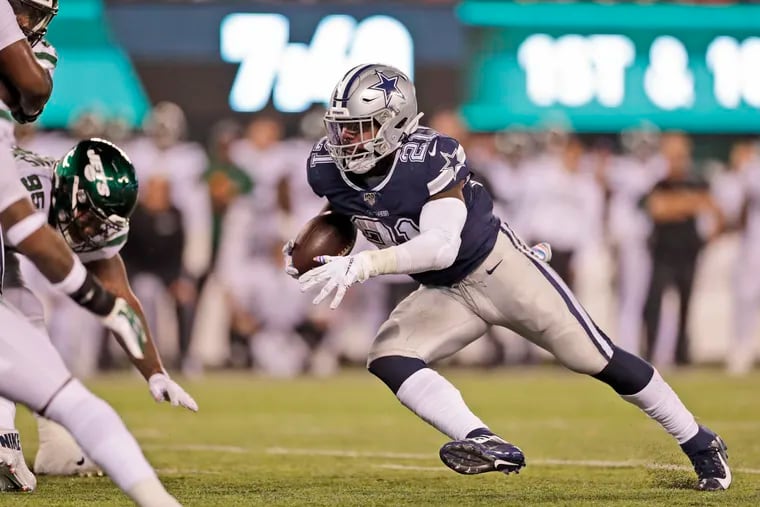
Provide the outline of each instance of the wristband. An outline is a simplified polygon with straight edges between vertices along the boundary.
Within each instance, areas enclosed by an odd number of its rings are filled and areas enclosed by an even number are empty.
[[[96,278],[86,270],[79,259],[75,258],[74,266],[63,281],[53,284],[53,287],[67,294],[79,305],[100,316],[107,316],[114,307],[116,300],[115,296],[103,288]]]

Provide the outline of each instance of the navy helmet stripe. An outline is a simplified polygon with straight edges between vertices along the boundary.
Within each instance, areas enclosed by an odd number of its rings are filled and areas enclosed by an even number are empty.
[[[361,67],[351,76],[343,89],[343,98],[339,99],[345,104],[346,101],[348,101],[349,97],[348,95],[352,85],[356,78],[365,70],[373,66],[375,64],[368,64]]]

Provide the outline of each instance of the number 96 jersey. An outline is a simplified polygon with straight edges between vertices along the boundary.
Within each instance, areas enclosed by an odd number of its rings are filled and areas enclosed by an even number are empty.
[[[40,155],[14,146],[13,155],[18,176],[30,199],[38,211],[46,216],[51,226],[58,230],[50,211],[51,206],[53,179],[57,160]],[[117,254],[127,241],[128,233],[128,227],[113,233],[104,246],[75,253],[83,263],[110,258]],[[18,262],[14,254],[14,250],[6,244],[5,249],[5,265],[3,285],[7,287],[18,287],[23,285]]]
[[[464,183],[463,193],[468,212],[462,235],[462,242],[456,261],[447,269],[411,274],[412,278],[425,285],[450,286],[462,280],[482,263],[494,246],[501,221],[493,214],[493,201],[483,186],[472,178],[464,150],[458,141],[428,128],[418,128],[395,152],[390,170],[382,179],[371,187],[363,188],[337,167],[324,145],[324,138],[315,144],[307,162],[307,177],[312,190],[321,197],[326,197],[334,211],[348,216],[365,237],[379,248],[385,248],[406,242],[419,234],[419,219],[422,208],[431,196]]]

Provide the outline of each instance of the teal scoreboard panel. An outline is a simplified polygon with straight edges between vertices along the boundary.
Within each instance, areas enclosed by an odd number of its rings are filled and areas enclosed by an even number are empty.
[[[462,111],[470,127],[479,131],[492,131],[512,127],[537,127],[558,122],[581,132],[617,131],[650,123],[664,129],[678,129],[698,133],[748,133],[760,131],[760,7],[751,5],[711,6],[566,3],[519,3],[488,1],[466,1],[457,7],[456,15],[468,28],[468,69],[466,79],[467,94]]]

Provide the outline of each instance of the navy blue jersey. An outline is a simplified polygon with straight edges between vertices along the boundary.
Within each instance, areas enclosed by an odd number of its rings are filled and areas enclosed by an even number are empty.
[[[492,199],[483,186],[472,178],[463,149],[456,140],[428,128],[418,128],[394,154],[394,161],[388,174],[372,188],[363,188],[352,181],[334,163],[324,146],[324,138],[315,144],[307,162],[308,181],[315,194],[327,198],[334,211],[351,217],[352,221],[368,240],[381,249],[406,242],[419,234],[419,219],[422,208],[432,195],[451,189],[460,182],[465,182],[463,193],[468,212],[461,236],[462,241],[457,258],[451,266],[442,270],[416,273],[409,276],[422,284],[449,286],[459,282],[479,266],[491,251],[497,238],[500,222],[493,214]]]

